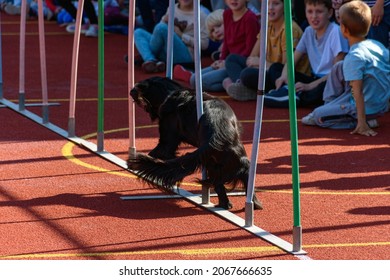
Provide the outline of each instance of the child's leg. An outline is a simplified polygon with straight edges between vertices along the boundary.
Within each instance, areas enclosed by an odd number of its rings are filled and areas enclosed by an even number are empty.
[[[327,103],[333,100],[345,92],[351,92],[351,87],[350,89],[349,83],[345,82],[343,72],[343,61],[339,61],[332,67],[331,71],[328,76],[325,87],[323,93],[323,99],[325,103]]]
[[[210,72],[215,71],[215,69],[210,66],[208,67],[203,68],[201,72],[202,76],[202,81],[204,84],[204,78],[206,74]],[[190,77],[190,82],[191,88],[195,88],[195,78],[196,78],[195,74],[192,74],[191,79]],[[203,90],[205,90],[204,87]]]
[[[235,54],[231,54],[229,55],[228,55],[225,61],[225,66],[228,76],[231,80],[233,82],[237,82],[237,81],[240,77],[240,75],[241,71],[247,67],[246,64],[246,57],[239,55]]]
[[[315,122],[318,126],[326,128],[339,129],[354,129],[356,126],[356,107],[350,103],[351,93],[346,92],[336,98],[328,103],[317,108],[312,112],[313,117]]]
[[[256,90],[257,92],[258,87],[258,83],[259,69],[257,68],[247,67],[241,71],[240,78],[241,84],[253,90]]]
[[[322,105],[323,103],[323,93],[325,86],[326,82],[321,82],[317,87],[312,90],[299,93],[298,92],[299,99],[299,103],[297,100],[297,105],[304,107],[317,107]]]
[[[150,42],[152,35],[148,32],[141,28],[139,28],[134,31],[134,42],[136,47],[142,58],[145,62],[148,61],[156,60],[156,58],[152,51],[150,47]]]
[[[203,90],[213,92],[220,92],[224,91],[224,89],[222,85],[222,81],[227,77],[227,74],[226,69],[222,68],[224,69],[218,69],[211,71],[207,72],[207,73],[202,75],[202,82]]]
[[[160,22],[155,26],[150,42],[150,47],[152,51],[160,60],[165,62],[167,58],[167,45],[168,29],[168,25],[164,23]],[[184,63],[188,63],[193,61],[192,57],[187,47],[181,39],[174,33],[173,50],[173,63],[176,64]]]

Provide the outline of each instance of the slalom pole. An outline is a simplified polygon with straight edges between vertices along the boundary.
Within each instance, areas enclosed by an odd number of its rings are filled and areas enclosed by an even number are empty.
[[[98,119],[97,142],[97,151],[101,153],[104,149],[104,4],[103,0],[98,0]]]
[[[302,231],[300,215],[300,190],[299,169],[298,150],[297,121],[296,123],[297,116],[296,112],[295,85],[294,62],[293,47],[292,24],[292,17],[291,0],[287,0],[284,4],[285,26],[286,36],[287,58],[288,81],[289,103],[290,127],[290,137],[292,160],[292,176],[293,198],[293,252],[298,252],[302,250]]]
[[[203,97],[202,93],[203,93],[202,87],[201,52],[201,43],[200,32],[201,34],[200,25],[200,0],[193,0],[194,18],[194,53],[195,75],[196,102],[197,106],[197,115],[198,121],[203,114]],[[210,204],[210,189],[202,185],[202,204]],[[205,179],[206,175],[205,169],[202,169],[202,178]]]
[[[254,216],[254,209],[253,202],[255,179],[257,162],[258,152],[258,147],[260,143],[260,138],[262,122],[265,81],[266,59],[267,34],[268,26],[268,1],[262,1],[261,8],[261,19],[260,42],[259,74],[258,79],[258,83],[257,100],[254,132],[251,157],[251,163],[249,172],[249,176],[247,190],[247,194],[245,208],[245,226],[249,227],[253,226]]]
[[[3,80],[2,61],[3,63],[2,56],[2,37],[1,20],[1,14],[0,17],[0,99],[4,98],[3,97]]]
[[[83,12],[84,4],[84,0],[79,0],[78,5],[76,17],[74,37],[73,43],[72,62],[71,74],[70,93],[69,111],[68,126],[68,137],[75,137],[75,105],[76,101],[77,79],[78,65],[79,53],[81,26]]]
[[[38,0],[38,13],[39,35],[40,58],[41,71],[41,75],[42,97],[43,101],[42,108],[42,119],[43,123],[48,123],[49,119],[49,113],[48,96],[47,81],[46,58],[44,26],[43,4],[43,0]]]
[[[170,0],[169,3],[168,11],[169,16],[168,21],[168,26],[167,47],[167,51],[166,72],[166,77],[171,78],[172,80],[173,74],[173,53],[174,29],[174,25],[175,5],[175,0]]]
[[[129,0],[129,11],[128,34],[128,88],[127,92],[128,98],[128,105],[129,119],[128,117],[129,125],[129,150],[128,152],[129,158],[135,158],[136,154],[135,139],[135,106],[134,101],[130,95],[130,91],[134,86],[135,82],[134,81],[134,38],[135,16],[135,0]]]
[[[25,110],[25,49],[26,43],[25,45],[26,21],[26,12],[27,0],[22,0],[21,6],[20,27],[20,36],[19,57],[19,110],[21,111]]]

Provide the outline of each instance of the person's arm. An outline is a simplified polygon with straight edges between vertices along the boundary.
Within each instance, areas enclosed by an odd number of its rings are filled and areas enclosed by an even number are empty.
[[[260,45],[260,38],[258,38],[249,56],[246,61],[246,65],[249,67],[259,67],[259,63]]]
[[[384,15],[384,0],[377,0],[374,5],[371,9],[372,15],[372,26],[378,26],[382,20]]]
[[[287,84],[288,80],[287,73],[287,63],[286,63],[283,68],[283,70],[281,76],[275,81],[275,85],[276,89],[278,89],[285,84]],[[294,53],[294,65],[298,65],[297,64],[303,56],[304,54],[296,50]]]
[[[366,121],[366,117],[364,100],[363,91],[363,81],[361,80],[353,80],[355,81],[350,81],[350,84],[352,88],[352,93],[355,100],[357,112],[357,125],[355,129],[350,133],[352,134],[359,134],[367,136],[375,136],[377,133],[369,127]]]

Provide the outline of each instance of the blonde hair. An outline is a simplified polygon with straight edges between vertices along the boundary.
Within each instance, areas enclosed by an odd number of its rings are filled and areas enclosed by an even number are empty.
[[[339,13],[340,17],[340,24],[344,25],[349,31],[352,36],[357,37],[364,37],[368,34],[372,19],[371,10],[367,4],[362,1],[358,1],[354,1],[348,2],[344,4],[340,7]]]
[[[223,14],[224,10],[222,9],[218,9],[216,10],[215,10],[208,15],[206,19],[206,25],[208,32],[209,36],[211,40],[215,40],[212,35],[212,31],[213,27],[219,25],[223,25]]]

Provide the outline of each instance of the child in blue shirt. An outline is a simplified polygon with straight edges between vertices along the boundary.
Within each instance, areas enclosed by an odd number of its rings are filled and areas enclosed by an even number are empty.
[[[327,88],[328,91],[327,96],[334,96],[327,103],[317,108],[307,116],[302,119],[303,124],[339,129],[353,129],[352,134],[359,134],[369,136],[374,136],[377,134],[372,128],[378,127],[377,117],[384,113],[388,110],[388,103],[390,96],[390,59],[388,49],[379,42],[374,40],[365,39],[371,24],[371,11],[367,4],[361,1],[353,1],[342,5],[339,12],[341,29],[343,36],[349,41],[350,49],[344,60],[342,67],[342,71],[345,81],[350,84],[343,93],[331,92],[332,89],[343,88],[343,86],[337,86],[334,80],[328,80]],[[331,71],[335,71],[338,67],[334,67]],[[343,80],[339,78],[340,84]]]

